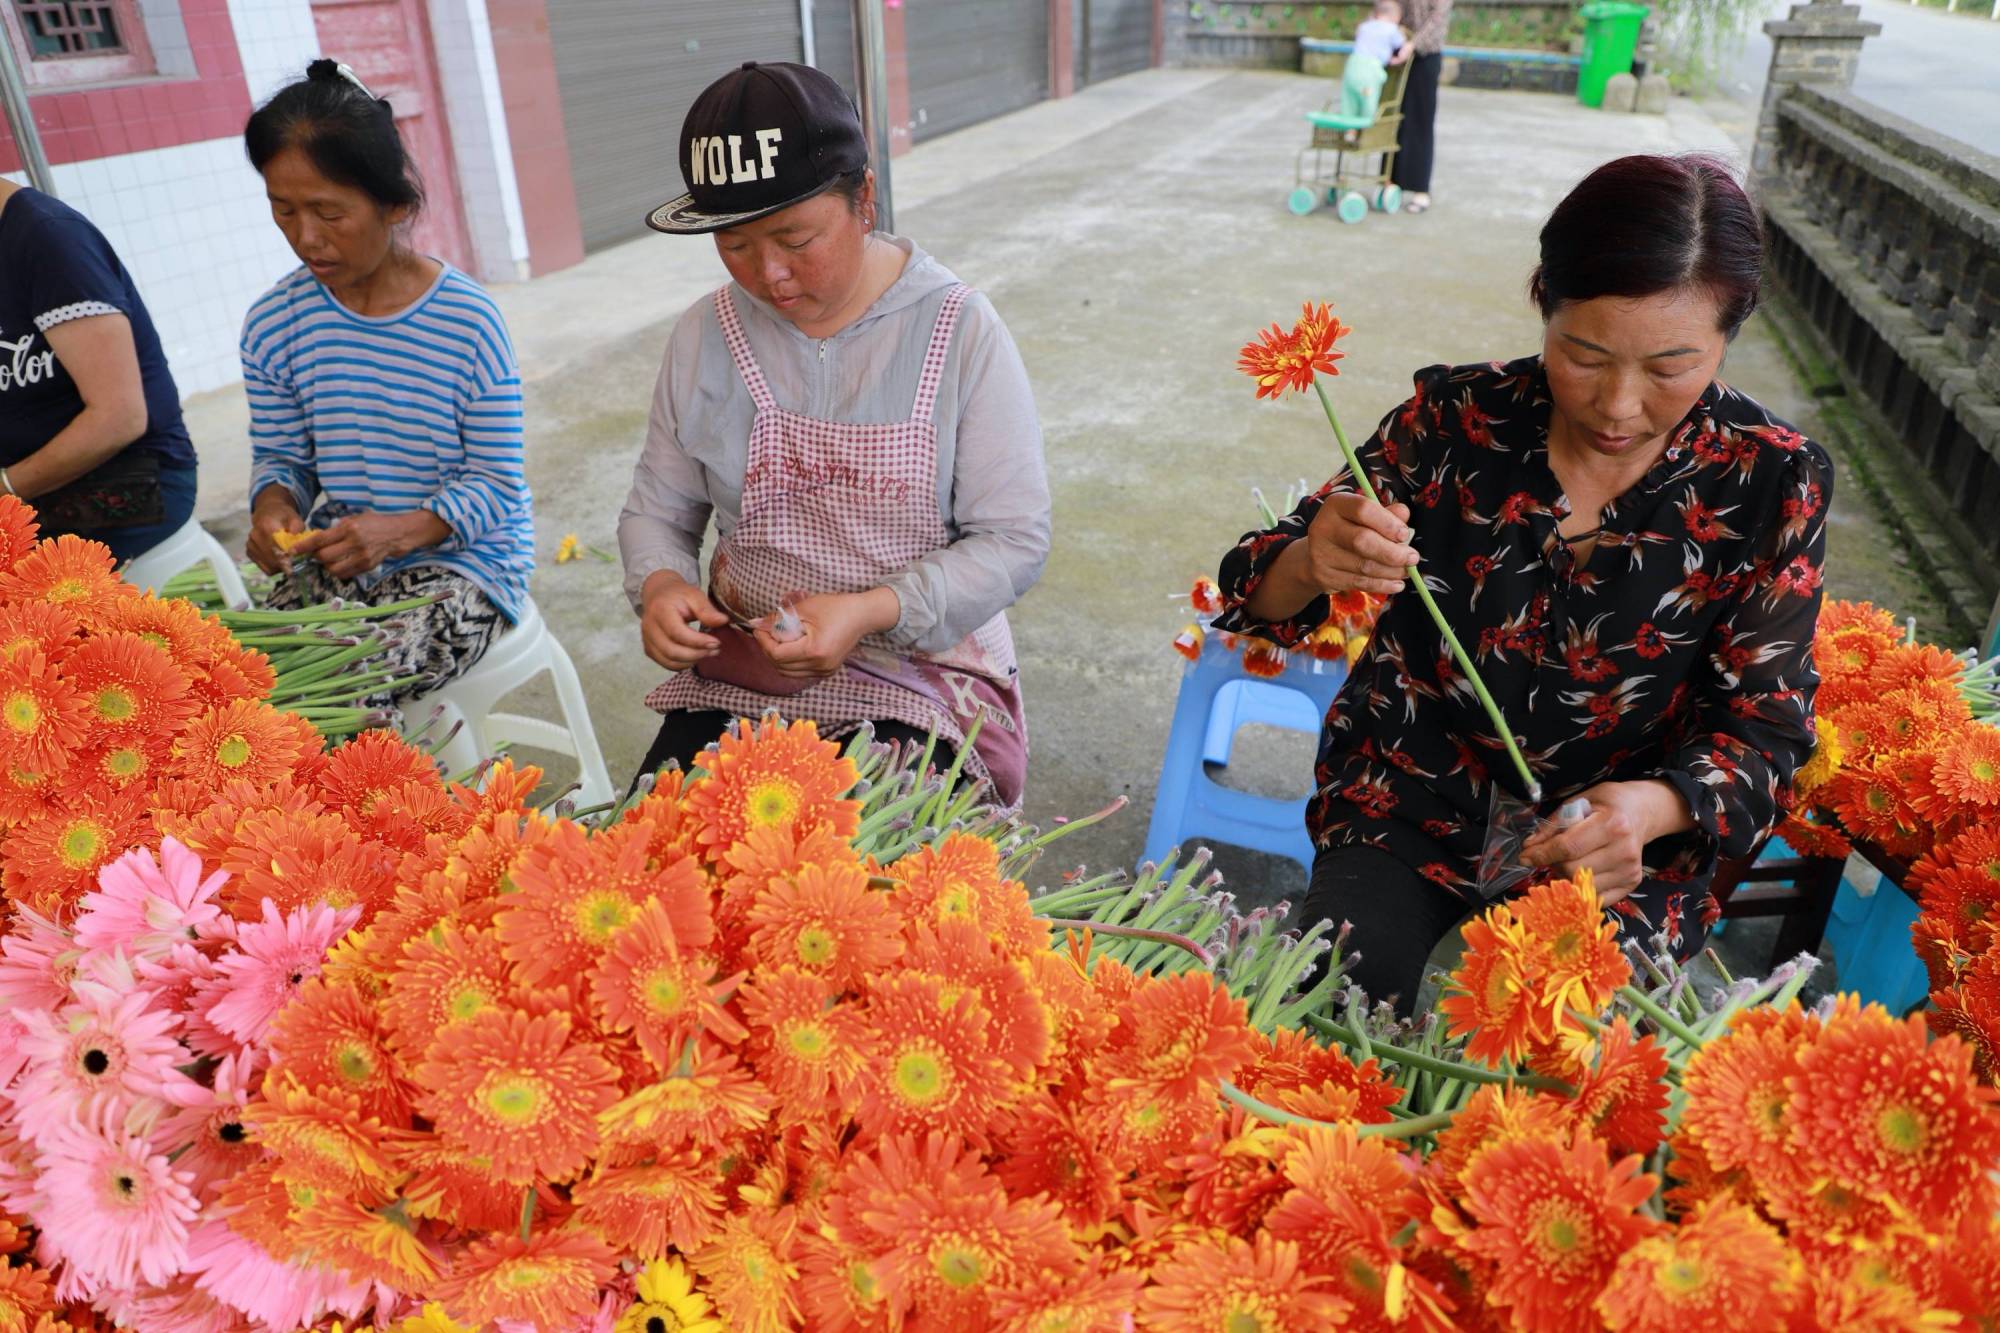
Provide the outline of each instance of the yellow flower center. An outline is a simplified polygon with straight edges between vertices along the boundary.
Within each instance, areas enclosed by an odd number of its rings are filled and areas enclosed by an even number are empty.
[[[471,1018],[489,1006],[490,998],[477,987],[466,985],[452,993],[447,1002],[447,1010],[451,1021],[459,1021]]]
[[[577,906],[575,916],[578,933],[588,942],[594,945],[604,945],[615,934],[629,923],[633,915],[633,903],[623,895],[609,890],[601,890],[586,896]]]
[[[491,1080],[481,1092],[481,1099],[492,1118],[511,1125],[523,1125],[538,1121],[545,1112],[550,1092],[541,1080],[525,1075],[504,1075]]]
[[[16,732],[29,733],[35,731],[40,725],[42,711],[36,699],[26,691],[16,691],[7,698],[4,708],[4,718],[7,726]]]
[[[830,1045],[824,1030],[817,1026],[805,1023],[795,1023],[787,1029],[787,1042],[793,1054],[808,1060],[822,1059],[828,1052]]]
[[[1238,1308],[1231,1310],[1226,1314],[1223,1325],[1224,1333],[1266,1333],[1267,1326],[1261,1314],[1255,1310]]]
[[[155,631],[142,631],[139,636],[149,644],[162,649],[170,649],[172,645],[165,634]]]
[[[1864,800],[1868,808],[1878,813],[1886,813],[1891,807],[1891,800],[1887,792],[1879,788],[1871,788],[1864,794]]]
[[[60,580],[50,587],[46,595],[47,600],[58,603],[83,599],[90,595],[90,585],[80,578],[71,577]]]
[[[687,993],[680,983],[675,972],[666,968],[659,968],[648,974],[643,982],[643,990],[647,1004],[656,1014],[671,1015],[682,1008],[687,998]]]
[[[847,1280],[858,1300],[865,1304],[874,1302],[880,1293],[878,1283],[867,1263],[856,1261],[849,1264],[847,1271]]]
[[[366,1083],[372,1079],[376,1071],[373,1055],[365,1045],[357,1042],[349,1042],[338,1048],[335,1057],[335,1064],[341,1076],[351,1082],[358,1084]]]
[[[1996,765],[1992,760],[1978,758],[1971,763],[1970,770],[1974,779],[1981,783],[1993,783],[2000,775],[2000,765]]]
[[[822,926],[814,925],[801,931],[795,940],[795,950],[802,963],[808,967],[824,967],[832,961],[836,953],[836,943],[833,935]]]
[[[1550,944],[1550,950],[1553,960],[1559,963],[1567,963],[1577,958],[1582,950],[1582,938],[1580,932],[1573,928],[1566,928],[1554,937]]]
[[[905,1101],[919,1105],[928,1105],[941,1099],[946,1091],[947,1071],[937,1052],[923,1047],[916,1047],[904,1051],[896,1060],[893,1076],[897,1091]]]
[[[123,688],[112,686],[100,691],[95,701],[96,711],[101,719],[112,722],[126,721],[135,715],[138,710],[137,700]]]
[[[240,734],[233,734],[223,739],[217,746],[215,753],[216,761],[225,768],[237,768],[248,762],[251,757],[251,748],[246,738]]]
[[[986,1271],[986,1262],[983,1256],[975,1250],[964,1245],[947,1242],[935,1248],[930,1256],[933,1270],[941,1280],[951,1287],[961,1290],[971,1289],[983,1281]]]
[[[745,797],[745,818],[752,827],[767,827],[791,821],[799,810],[800,794],[795,784],[783,779],[771,778],[752,786]]]
[[[945,890],[938,900],[938,918],[944,920],[972,918],[975,910],[971,892],[968,886],[955,883]]]
[[[88,819],[78,819],[65,828],[58,843],[58,855],[67,867],[73,870],[84,870],[95,864],[100,857],[106,834],[102,826]]]
[[[294,1209],[301,1210],[311,1207],[317,1200],[317,1191],[308,1186],[294,1184],[287,1187],[287,1197]]]
[[[102,765],[107,776],[122,782],[141,776],[147,768],[147,762],[143,753],[133,747],[123,747],[109,751],[105,756]]]
[[[1769,1086],[1757,1090],[1751,1097],[1748,1108],[1754,1122],[1762,1127],[1767,1135],[1776,1135],[1782,1132],[1787,1106],[1787,1099],[1782,1089],[1774,1086]]]
[[[1927,1127],[1923,1119],[1913,1108],[1903,1105],[1891,1105],[1883,1108],[1876,1117],[1876,1129],[1878,1137],[1884,1145],[1893,1151],[1907,1155],[1918,1153],[1925,1147],[1928,1139]]]
[[[1573,1202],[1563,1198],[1550,1198],[1532,1206],[1528,1213],[1528,1234],[1533,1244],[1536,1259],[1554,1274],[1567,1276],[1581,1273],[1592,1264],[1593,1233],[1588,1218],[1579,1214]]]
[[[554,1275],[551,1269],[544,1265],[533,1263],[515,1263],[507,1267],[502,1276],[503,1284],[515,1290],[530,1290],[538,1288],[549,1282]]]
[[[1706,1286],[1706,1276],[1700,1265],[1692,1258],[1676,1256],[1661,1262],[1657,1271],[1656,1280],[1658,1288],[1671,1297],[1691,1296],[1700,1292]]]

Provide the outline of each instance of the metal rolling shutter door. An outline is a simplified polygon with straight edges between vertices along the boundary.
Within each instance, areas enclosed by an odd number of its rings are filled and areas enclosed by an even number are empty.
[[[648,210],[685,188],[676,158],[681,122],[697,94],[722,73],[747,60],[800,60],[803,51],[798,0],[548,0],[548,16],[584,241],[592,249],[640,235]],[[541,183],[523,180],[522,189],[544,188]]]
[[[922,0],[904,8],[913,139],[916,143],[1039,101],[1048,95],[1049,32],[1047,0]]]
[[[1083,0],[1088,14],[1088,63],[1084,75],[1090,83],[1099,83],[1114,77],[1150,67],[1152,58],[1154,0]]]

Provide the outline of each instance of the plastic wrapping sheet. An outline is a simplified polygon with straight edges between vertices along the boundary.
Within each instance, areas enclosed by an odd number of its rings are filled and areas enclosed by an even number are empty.
[[[1507,791],[1500,783],[1489,783],[1489,804],[1486,841],[1477,867],[1476,890],[1482,901],[1494,901],[1520,886],[1535,873],[1535,868],[1522,864],[1518,854],[1527,840],[1543,827],[1567,828],[1587,817],[1591,809],[1589,802],[1577,799],[1564,803],[1552,818],[1543,819],[1536,805]]]

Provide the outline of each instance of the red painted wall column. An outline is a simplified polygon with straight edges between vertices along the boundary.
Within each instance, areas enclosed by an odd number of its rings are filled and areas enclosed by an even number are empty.
[[[585,252],[545,0],[486,0],[511,152],[529,248],[530,273],[536,276],[579,263]]]
[[[1070,97],[1075,91],[1076,58],[1074,24],[1075,0],[1048,0],[1048,22],[1050,37],[1049,89],[1052,98]]]

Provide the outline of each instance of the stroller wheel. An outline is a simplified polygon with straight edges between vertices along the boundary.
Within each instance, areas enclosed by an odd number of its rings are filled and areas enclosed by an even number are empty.
[[[1375,207],[1384,213],[1394,213],[1400,210],[1403,197],[1400,187],[1392,184],[1381,187],[1375,194]]]
[[[1366,217],[1369,207],[1367,198],[1358,191],[1349,191],[1341,195],[1336,205],[1337,214],[1343,222],[1351,224],[1359,223]]]
[[[1304,216],[1314,211],[1318,204],[1316,191],[1310,187],[1300,186],[1291,191],[1288,200],[1288,207],[1294,215]]]

